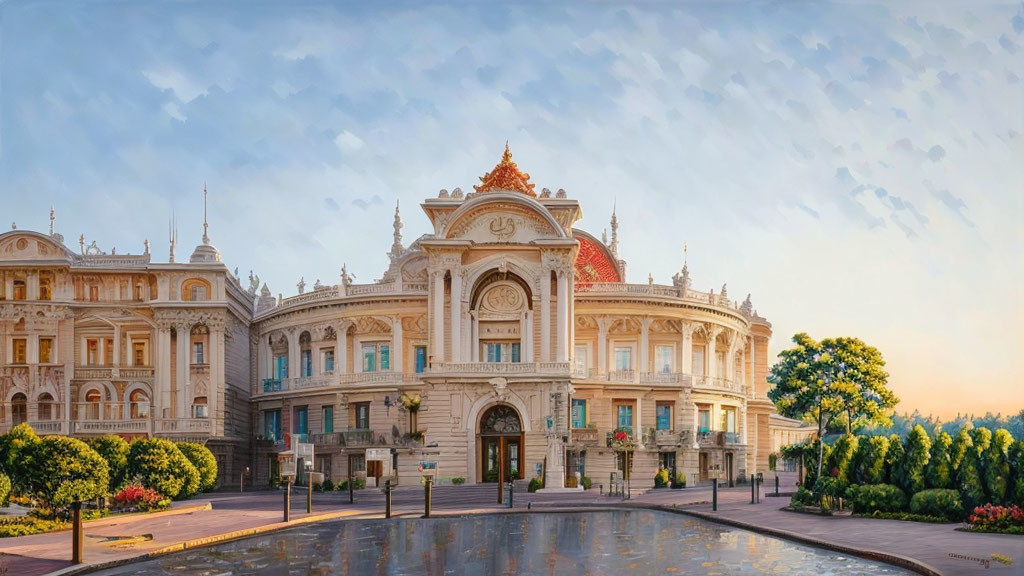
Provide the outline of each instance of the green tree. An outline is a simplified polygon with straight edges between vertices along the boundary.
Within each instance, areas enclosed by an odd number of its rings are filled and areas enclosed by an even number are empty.
[[[36,454],[35,465],[38,471],[32,490],[42,501],[58,506],[70,504],[74,500],[89,500],[106,494],[109,481],[109,467],[106,461],[83,441],[65,436],[45,436],[35,450]]]
[[[858,438],[851,434],[844,434],[837,439],[833,444],[829,460],[830,473],[834,472],[842,487],[844,488],[855,480],[854,460],[858,447]]]
[[[1017,440],[1012,444],[1009,454],[1012,482],[1012,488],[1008,499],[1013,503],[1024,508],[1024,440]]]
[[[953,478],[953,468],[950,461],[950,451],[953,440],[947,432],[938,432],[932,443],[926,474],[928,486],[933,489],[947,489],[951,487]]]
[[[883,484],[887,482],[885,461],[889,446],[889,439],[884,436],[870,436],[859,441],[857,459],[857,482],[864,484]]]
[[[915,425],[908,436],[904,448],[904,453],[900,486],[909,496],[927,488],[926,473],[931,443],[928,434],[921,425]]]
[[[9,477],[12,483],[12,492],[16,494],[24,494],[31,491],[37,472],[34,462],[36,449],[41,439],[27,423],[22,423],[17,425],[6,434],[0,436],[0,467]]]
[[[969,426],[965,426],[955,433],[952,444],[949,451],[949,459],[954,479],[956,478],[963,460],[967,453],[967,451],[973,447],[973,441],[970,434],[970,430]]]
[[[886,387],[887,375],[880,352],[855,338],[826,338],[819,343],[803,332],[792,337],[796,347],[780,352],[780,361],[772,369],[768,380],[774,385],[767,394],[782,415],[817,423],[818,437],[822,438],[830,423],[840,416],[846,417],[848,433],[856,426],[874,422],[887,423],[893,407],[899,400]],[[822,442],[819,446],[817,473],[819,477],[824,459]]]
[[[986,502],[986,496],[981,473],[981,454],[974,442],[976,437],[983,441],[987,447],[987,438],[991,435],[980,434],[976,436],[972,431],[962,430],[968,440],[964,444],[963,456],[957,469],[957,486],[960,491],[965,509],[969,511]],[[958,440],[963,436],[958,434]],[[956,447],[957,441],[953,441]]]
[[[186,498],[198,492],[200,484],[199,473],[174,443],[165,439],[149,438],[134,442],[131,446],[128,459],[128,477],[136,479],[145,487],[153,489],[165,496],[172,498]]]
[[[1009,491],[1010,481],[1009,449],[1013,442],[1013,438],[1007,430],[1000,428],[994,433],[990,444],[983,457],[986,489],[990,502],[999,505],[1006,504]]]
[[[176,445],[198,471],[200,479],[199,491],[204,492],[211,490],[216,486],[218,473],[218,468],[216,460],[212,452],[206,447],[200,444],[187,442],[180,442]]]
[[[107,462],[110,470],[109,491],[114,493],[124,484],[128,461],[129,445],[122,437],[115,435],[105,435],[88,440],[88,444]]]
[[[11,480],[4,474],[0,472],[0,507],[4,507],[8,505],[8,500],[11,490]]]
[[[885,457],[886,480],[888,484],[903,487],[905,478],[903,462],[905,454],[903,444],[900,437],[893,433],[888,439],[888,450]]]

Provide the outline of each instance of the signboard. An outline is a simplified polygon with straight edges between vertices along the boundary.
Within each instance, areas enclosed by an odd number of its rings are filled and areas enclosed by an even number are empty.
[[[296,460],[293,451],[285,451],[278,453],[279,471],[280,478],[292,477],[293,479],[296,475]]]
[[[372,449],[366,449],[365,461],[390,461],[391,453],[389,448],[370,448]]]
[[[305,459],[306,462],[312,462],[314,457],[314,444],[310,443],[297,443],[295,452],[296,458],[300,458]]]
[[[418,470],[421,474],[428,475],[437,475],[437,461],[420,461],[419,464]]]

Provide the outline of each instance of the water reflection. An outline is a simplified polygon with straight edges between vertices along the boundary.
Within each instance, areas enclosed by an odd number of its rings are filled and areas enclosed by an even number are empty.
[[[566,513],[492,515],[455,518],[337,521],[307,525],[273,534],[171,555],[154,560],[104,571],[99,574],[166,574],[198,576],[305,574],[317,575],[422,574],[452,575],[517,574],[627,575],[666,574],[772,574],[859,575],[910,574],[900,569],[671,513],[640,510]]]

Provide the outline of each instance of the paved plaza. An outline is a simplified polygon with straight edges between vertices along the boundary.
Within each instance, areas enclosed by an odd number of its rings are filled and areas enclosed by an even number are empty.
[[[863,550],[876,559],[907,559],[926,572],[948,575],[978,573],[1019,574],[1024,564],[1024,538],[1018,536],[963,533],[952,524],[929,524],[856,518],[824,518],[779,510],[789,498],[763,497],[760,504],[750,505],[750,487],[724,488],[719,493],[719,511],[712,512],[710,487],[679,490],[656,490],[625,500],[600,494],[597,489],[585,492],[549,494],[515,493],[515,511],[628,506],[639,506],[679,511],[843,551]],[[335,518],[368,518],[384,516],[384,495],[373,489],[357,491],[351,505],[347,493],[314,494],[314,515],[306,515],[306,493],[299,488],[292,492],[292,522],[282,523],[283,492],[222,493],[175,504],[176,515],[165,513],[106,519],[86,523],[85,559],[91,566],[122,561],[277,529],[304,522]],[[1,540],[0,573],[33,576],[59,571],[76,572],[69,562],[71,533],[67,531]],[[496,486],[435,487],[432,510],[437,516],[508,511],[498,503]],[[402,487],[393,493],[393,511],[395,516],[418,516],[423,514],[423,489]],[[989,560],[994,552],[1014,559],[1010,567],[990,560],[988,568],[964,557]]]

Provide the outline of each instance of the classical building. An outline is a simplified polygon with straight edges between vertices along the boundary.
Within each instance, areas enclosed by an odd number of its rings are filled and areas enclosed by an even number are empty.
[[[528,174],[519,171],[507,148],[499,164],[470,192],[444,190],[421,205],[434,230],[405,247],[397,206],[388,267],[379,281],[355,285],[344,266],[337,285],[298,286],[297,296],[276,298],[250,274],[248,290],[224,266],[206,234],[188,263],[151,264],[148,252],[140,256],[106,255],[80,241],[80,253],[69,252],[58,236],[13,230],[0,236],[0,339],[1,430],[26,419],[42,433],[152,435],[206,440],[220,458],[223,476],[237,478],[238,466],[251,465],[257,484],[276,476],[277,453],[301,441],[315,444],[314,468],[337,480],[352,474],[418,482],[421,462],[436,462],[441,481],[461,476],[469,483],[544,476],[548,488],[575,486],[578,475],[604,483],[624,469],[623,446],[629,448],[632,485],[649,486],[659,465],[684,474],[689,482],[733,478],[768,469],[775,421],[797,430],[799,426],[777,419],[766,394],[770,324],[753,310],[749,296],[739,305],[726,292],[693,290],[686,264],[669,285],[625,283],[625,263],[618,255],[618,224],[613,213],[610,242],[573,227],[582,215],[579,204],[562,190],[536,192]]]

